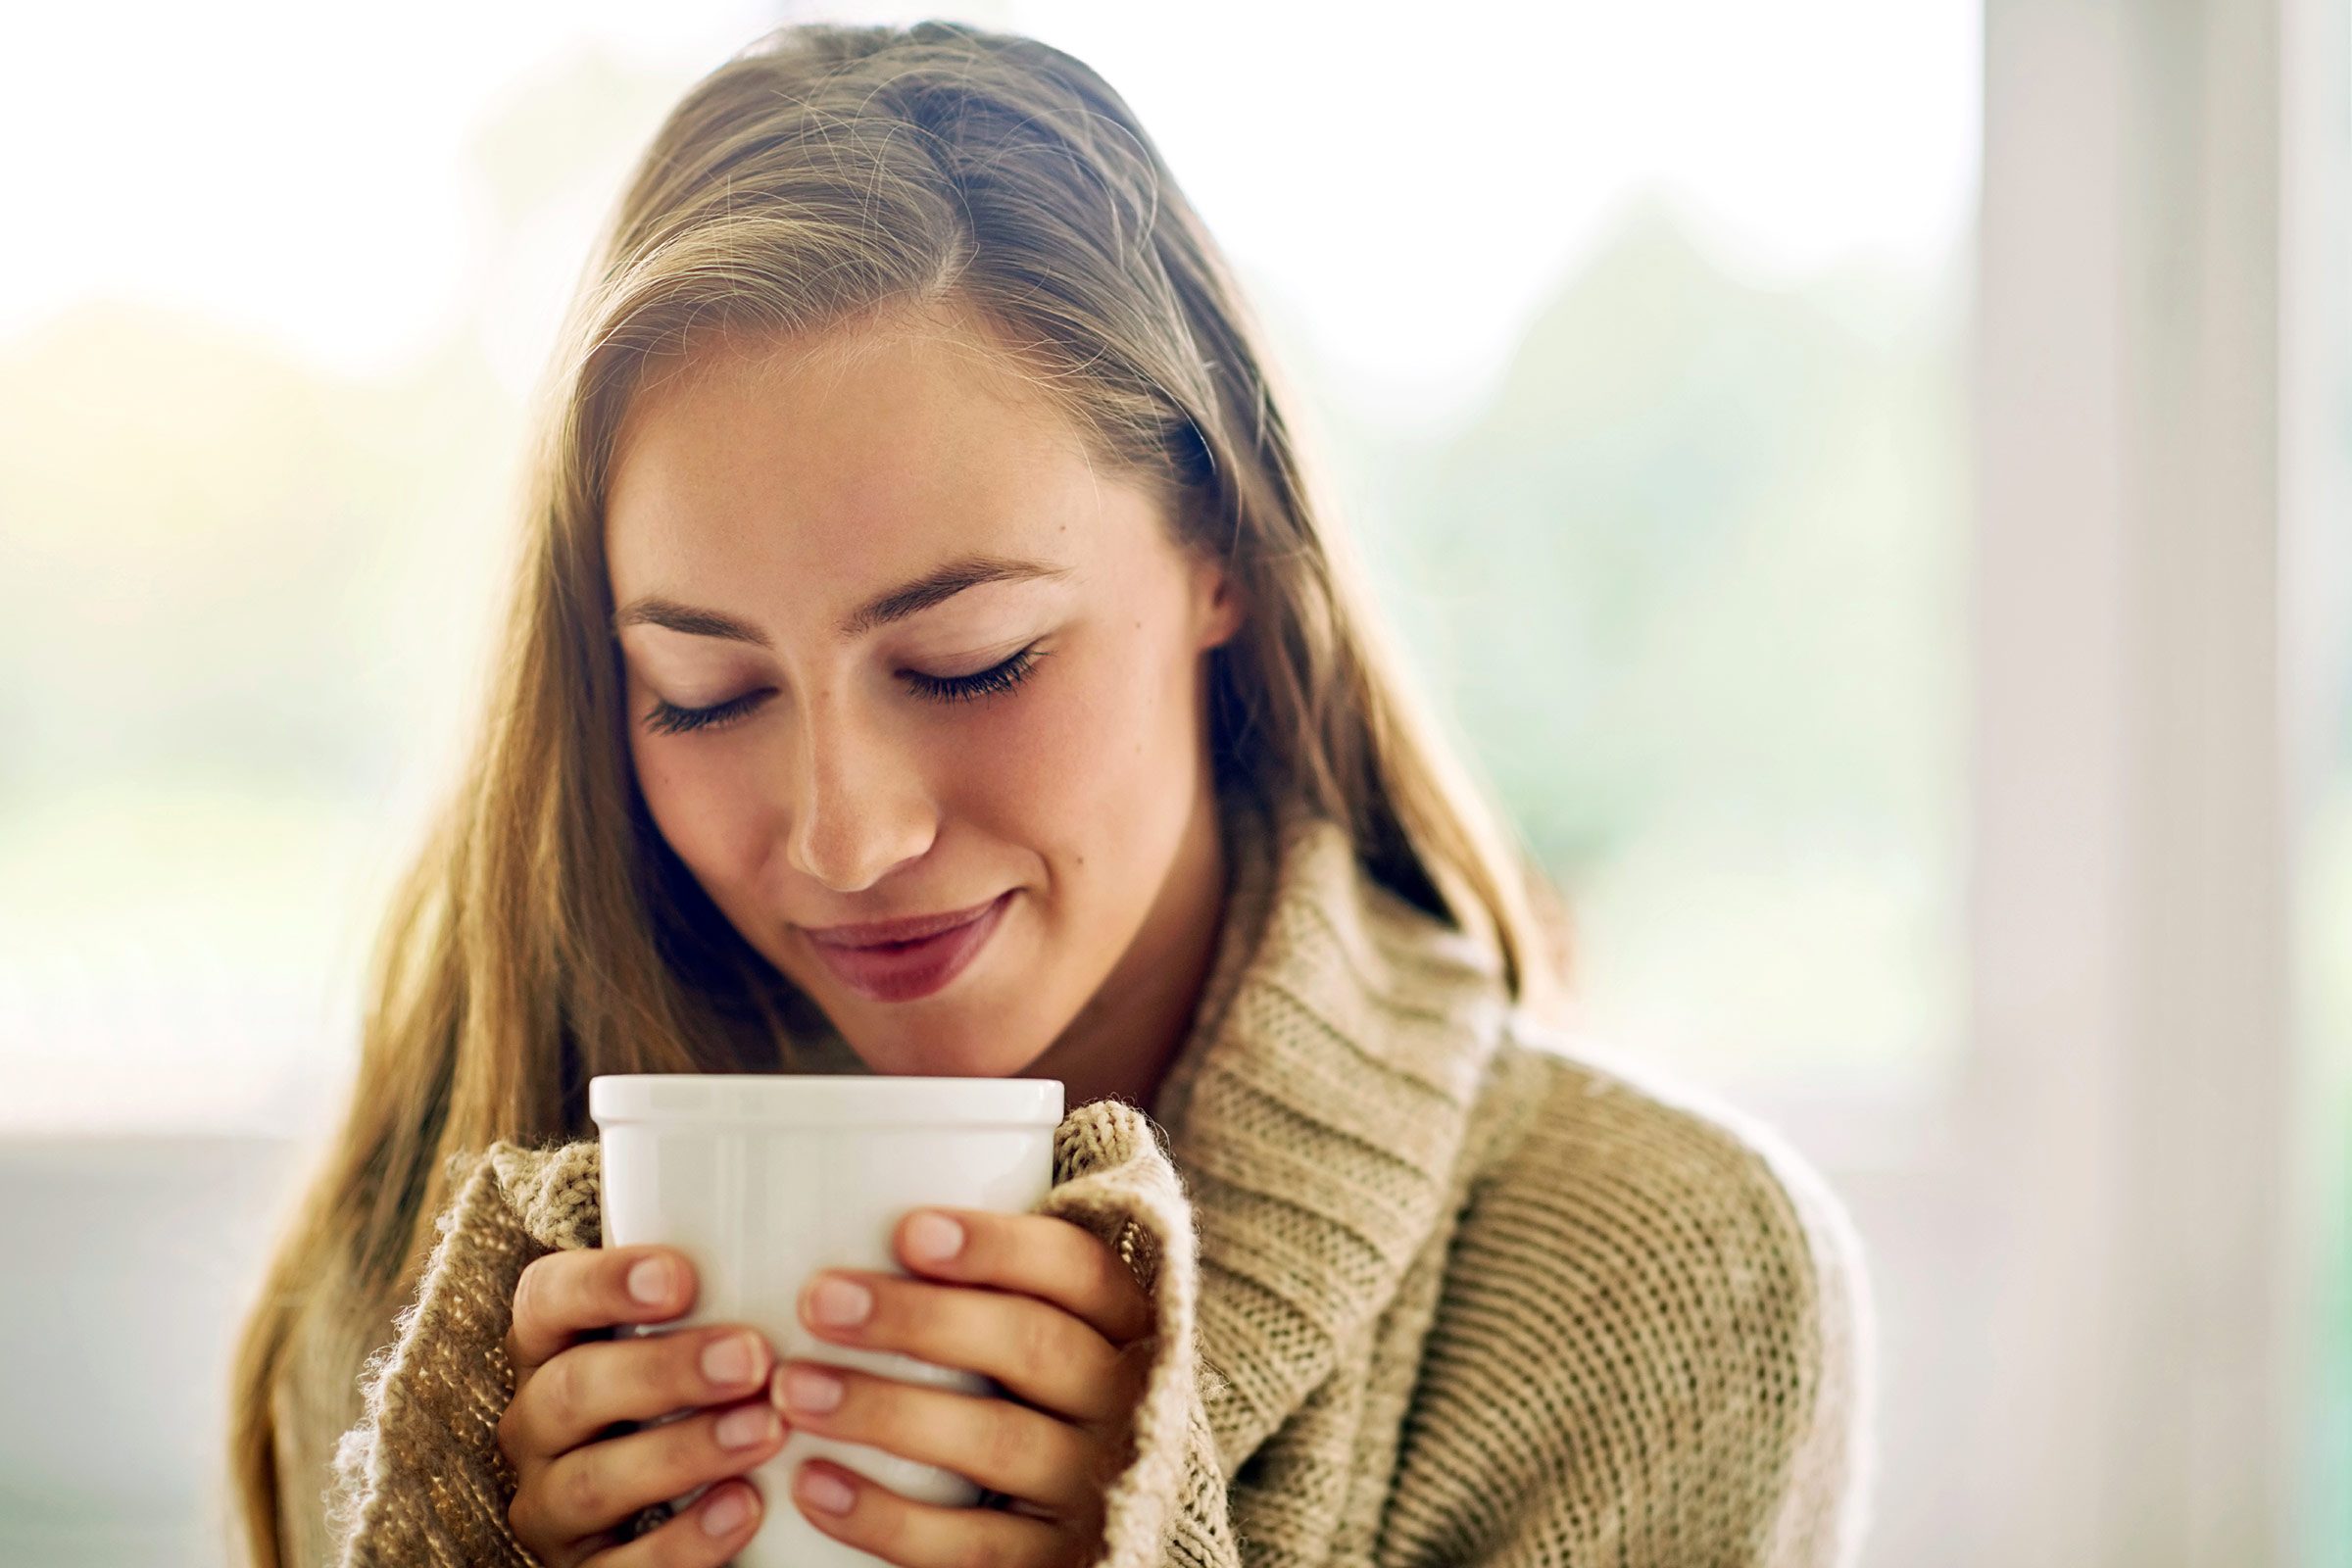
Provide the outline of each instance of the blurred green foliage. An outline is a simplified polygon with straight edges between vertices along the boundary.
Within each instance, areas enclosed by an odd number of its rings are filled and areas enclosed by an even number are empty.
[[[1958,1016],[1967,425],[1958,364],[1961,300],[1953,280],[1841,272],[1779,290],[1742,281],[1713,258],[1669,206],[1638,205],[1533,319],[1505,375],[1470,420],[1430,438],[1351,424],[1328,394],[1330,435],[1384,593],[1440,700],[1577,909],[1583,987],[1597,1024],[1711,1071],[1926,1069],[1948,1062]]]

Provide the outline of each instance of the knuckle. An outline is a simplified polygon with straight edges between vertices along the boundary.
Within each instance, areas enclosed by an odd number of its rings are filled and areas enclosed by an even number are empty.
[[[525,1265],[516,1280],[513,1297],[509,1328],[504,1341],[511,1356],[519,1364],[521,1358],[517,1348],[526,1328],[535,1322],[538,1310],[539,1288],[536,1276],[537,1262]]]
[[[867,1375],[836,1370],[845,1388],[840,1403],[825,1418],[827,1430],[843,1434],[847,1440],[894,1450],[905,1446],[909,1438],[919,1438],[919,1421],[907,1411],[914,1390],[895,1379],[871,1378]]]
[[[715,1432],[716,1414],[706,1414],[702,1419],[673,1421],[649,1429],[657,1436],[649,1453],[648,1476],[664,1493],[680,1493],[705,1477],[714,1464],[723,1464],[727,1452],[717,1444]]]
[[[1089,1234],[1089,1254],[1093,1261],[1096,1291],[1100,1299],[1113,1302],[1141,1295],[1139,1283],[1129,1265],[1114,1249]]]
[[[1018,1359],[1016,1364],[1025,1370],[1041,1369],[1054,1364],[1065,1348],[1061,1344],[1060,1321],[1048,1311],[1042,1309],[1023,1313],[1016,1335],[1014,1349]]]
[[[1122,1350],[1114,1364],[1110,1381],[1113,1403],[1123,1421],[1141,1404],[1149,1391],[1157,1347],[1155,1342],[1147,1340]]]
[[[538,1404],[553,1425],[567,1429],[581,1425],[585,1393],[582,1386],[581,1357],[567,1353],[558,1355],[543,1365],[532,1379]]]
[[[527,1484],[518,1488],[508,1505],[507,1517],[510,1528],[517,1540],[536,1550],[538,1542],[534,1490]]]
[[[522,1269],[515,1286],[513,1315],[514,1328],[509,1337],[515,1338],[526,1327],[535,1332],[543,1332],[553,1304],[550,1294],[558,1254],[550,1253],[534,1259]]]
[[[520,1418],[516,1415],[517,1399],[511,1399],[496,1423],[495,1433],[498,1448],[510,1463],[518,1463],[520,1457],[519,1446],[521,1432]]]
[[[998,1532],[987,1530],[974,1530],[963,1533],[962,1538],[950,1553],[950,1568],[1011,1568],[1010,1558]]]
[[[1087,1426],[1083,1443],[1082,1470],[1094,1497],[1098,1499],[1130,1468],[1137,1456],[1133,1435],[1124,1416]]]
[[[1029,1474],[1028,1462],[1034,1451],[1031,1429],[1023,1417],[1030,1413],[1025,1406],[1016,1406],[1002,1400],[990,1400],[983,1441],[986,1461],[992,1474],[1016,1480]]]
[[[559,1484],[561,1511],[564,1517],[591,1532],[603,1525],[607,1500],[605,1485],[595,1466],[584,1461],[562,1466],[562,1478]]]
[[[889,1280],[867,1280],[867,1285],[873,1292],[873,1306],[867,1329],[873,1337],[900,1340],[911,1344],[924,1343],[936,1332],[940,1321],[936,1303],[945,1288],[906,1289]]]
[[[874,1507],[868,1499],[861,1498],[858,1514],[859,1546],[866,1551],[894,1562],[904,1562],[910,1559],[911,1534],[907,1512],[904,1506]]]

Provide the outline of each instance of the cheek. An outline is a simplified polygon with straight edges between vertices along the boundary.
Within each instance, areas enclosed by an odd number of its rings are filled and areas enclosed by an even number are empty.
[[[688,747],[685,738],[641,737],[632,741],[632,762],[651,816],[666,842],[712,896],[727,904],[724,892],[755,882],[772,833],[768,803],[749,779],[739,747],[712,746],[713,736]],[[701,754],[690,758],[679,755],[686,750]]]
[[[989,835],[1022,845],[1044,858],[1056,884],[1057,917],[1084,924],[1110,913],[1105,900],[1122,901],[1155,885],[1152,861],[1192,803],[1197,723],[1182,657],[1129,626],[1125,635],[1071,648],[1025,698],[1002,706],[996,718],[957,737],[951,812],[984,826]]]
[[[1061,663],[1025,698],[1004,706],[1002,721],[957,740],[955,750],[961,769],[982,768],[1003,800],[1028,802],[1019,814],[1053,829],[1052,838],[1115,834],[1141,781],[1174,768],[1181,732],[1169,723],[1182,708],[1166,677],[1162,656],[1132,632],[1128,637],[1103,640],[1060,656]]]

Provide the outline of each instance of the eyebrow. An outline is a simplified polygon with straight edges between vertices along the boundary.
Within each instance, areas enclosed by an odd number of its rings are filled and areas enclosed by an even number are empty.
[[[843,638],[853,638],[927,610],[969,588],[997,582],[1062,577],[1070,570],[1031,561],[973,555],[945,564],[922,576],[877,596],[842,619],[837,630]],[[612,623],[615,633],[632,624],[652,624],[685,634],[745,642],[765,649],[771,646],[766,635],[751,623],[717,612],[687,606],[660,596],[644,596],[617,611]]]

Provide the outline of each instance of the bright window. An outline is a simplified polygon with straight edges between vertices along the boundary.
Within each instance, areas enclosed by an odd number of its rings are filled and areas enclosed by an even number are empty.
[[[1571,897],[1592,1025],[1709,1073],[1922,1068],[1950,1051],[1954,1027],[1961,294],[1976,164],[1975,9],[1966,2],[1516,8],[1437,34],[1235,1],[1183,12],[1062,3],[967,11],[1068,46],[1127,93],[1239,266],[1305,396],[1348,514],[1417,660]],[[138,50],[116,49],[119,17],[66,8],[0,66],[0,113],[21,211],[70,215],[14,251],[0,296],[2,577],[22,585],[1,627],[0,1119],[14,1125],[219,1126],[317,1115],[344,1081],[374,923],[472,712],[529,391],[603,206],[666,102],[768,20],[756,5],[408,7],[398,17],[251,4],[142,16]],[[86,182],[137,171],[138,201],[91,201]]]

